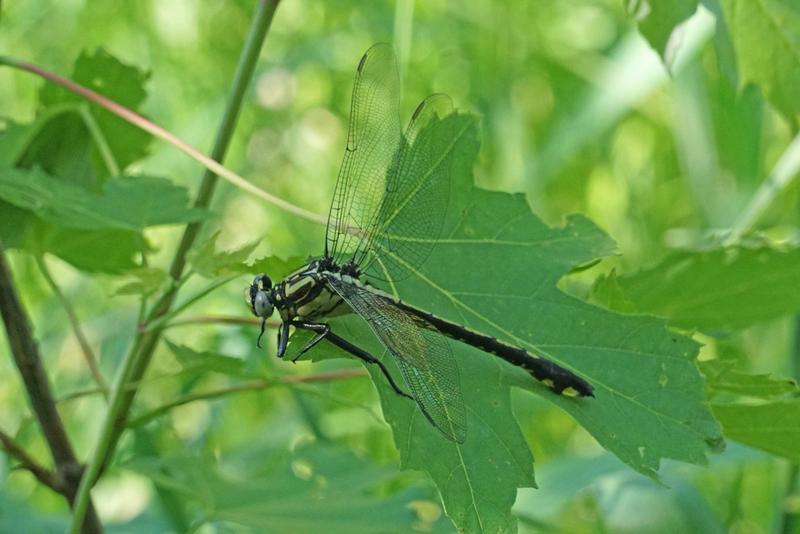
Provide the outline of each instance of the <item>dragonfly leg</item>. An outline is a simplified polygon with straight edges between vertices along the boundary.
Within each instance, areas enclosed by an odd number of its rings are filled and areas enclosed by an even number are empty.
[[[282,322],[278,330],[277,347],[277,356],[282,359],[285,354],[288,342],[289,332],[289,324],[285,322]]]
[[[414,400],[414,398],[399,387],[392,377],[385,365],[377,358],[367,352],[330,331],[327,336],[327,340],[342,349],[346,351],[355,357],[367,363],[377,365],[385,377],[392,388],[398,395]]]
[[[293,324],[298,327],[316,332],[316,336],[308,342],[292,360],[292,362],[296,362],[301,357],[309,350],[319,343],[323,339],[330,334],[330,327],[328,324],[318,323],[306,323],[298,322]]]

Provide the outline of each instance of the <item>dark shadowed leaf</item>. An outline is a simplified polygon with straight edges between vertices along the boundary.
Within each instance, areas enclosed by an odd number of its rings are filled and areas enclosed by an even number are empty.
[[[76,61],[71,79],[132,110],[136,111],[146,98],[145,84],[149,77],[148,73],[123,63],[101,48],[91,52],[83,52]],[[94,118],[118,165],[123,170],[131,163],[145,156],[151,139],[149,134],[95,105],[86,103],[84,99],[55,85],[49,84],[43,86],[39,96],[41,105],[45,111],[49,108],[68,105],[86,105]],[[71,136],[65,137],[62,130],[60,142],[42,146],[49,151],[45,158],[56,157],[66,158],[81,146],[84,153],[80,156],[86,161],[92,160],[98,169],[104,170],[96,147],[83,120],[74,111],[71,115],[76,121]],[[36,161],[43,162],[41,156]],[[64,143],[65,138],[71,142]]]

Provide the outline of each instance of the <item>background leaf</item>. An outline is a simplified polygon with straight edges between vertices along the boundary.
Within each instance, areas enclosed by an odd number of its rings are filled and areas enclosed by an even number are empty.
[[[625,295],[640,312],[650,313],[670,318],[672,324],[685,328],[715,329],[743,327],[800,310],[800,278],[800,250],[792,249],[783,251],[765,247],[752,249],[740,247],[702,252],[676,252],[656,266],[634,274],[618,277],[617,282]]]
[[[796,382],[791,379],[774,378],[768,374],[750,374],[744,373],[737,369],[735,362],[717,359],[700,362],[699,367],[706,379],[711,396],[724,392],[753,398],[766,399],[783,396],[800,391]]]
[[[75,62],[71,79],[134,111],[138,110],[146,97],[145,85],[149,77],[148,73],[124,63],[101,48],[90,51],[83,51]],[[151,138],[149,134],[126,122],[100,107],[86,102],[76,95],[52,84],[45,84],[39,94],[39,102],[43,110],[64,105],[87,106],[97,123],[121,171],[147,154]],[[55,161],[59,157],[68,159],[77,153],[79,159],[93,162],[94,169],[100,176],[107,175],[91,136],[84,123],[74,112],[59,119],[59,124],[53,125],[53,140],[40,139],[38,146],[48,153],[46,157]],[[72,132],[69,145],[60,142],[64,137],[63,129],[67,127],[67,123],[71,124]],[[36,144],[32,150],[38,151]],[[44,167],[49,170],[54,171],[48,166]],[[42,164],[41,158],[36,159]]]
[[[122,177],[109,181],[100,195],[50,176],[39,170],[0,169],[0,197],[17,207],[30,210],[53,225],[84,230],[100,230],[115,229],[136,231],[151,226],[197,221],[207,216],[207,211],[198,208],[188,207],[188,195],[185,189],[174,185],[165,179],[148,177]]]
[[[742,84],[751,83],[758,85],[771,103],[790,121],[795,122],[800,109],[800,6],[791,0],[721,0],[727,24],[731,32]]]
[[[726,436],[747,445],[796,461],[800,460],[800,451],[796,445],[800,440],[800,427],[797,423],[800,418],[800,399],[794,399],[758,404],[716,404],[712,405],[715,417],[720,421]]]
[[[246,272],[245,262],[260,243],[257,240],[230,251],[216,251],[216,242],[219,236],[218,231],[206,241],[197,247],[189,254],[188,259],[193,268],[197,273],[209,278],[227,275],[236,272]]]
[[[632,0],[627,3],[629,11],[637,20],[640,31],[655,50],[664,57],[667,63],[672,63],[667,48],[670,38],[677,26],[691,16],[696,10],[698,6],[698,0]]]
[[[403,490],[381,490],[381,486],[394,478],[395,469],[375,465],[337,448],[317,444],[301,447],[292,453],[256,449],[222,463],[209,458],[198,458],[184,454],[169,458],[140,458],[131,463],[130,467],[181,494],[183,498],[198,509],[202,521],[249,528],[272,533],[311,531],[322,531],[334,533],[370,533],[388,528],[394,531],[410,532],[417,529],[436,532],[444,531],[442,522],[417,514],[411,504],[428,497],[424,488],[407,488]],[[175,475],[168,477],[164,476],[161,466],[167,467]]]

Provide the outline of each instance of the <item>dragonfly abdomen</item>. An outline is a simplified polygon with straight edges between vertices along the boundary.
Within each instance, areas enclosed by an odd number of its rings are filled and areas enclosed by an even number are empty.
[[[395,301],[399,307],[421,319],[443,335],[462,342],[499,357],[504,360],[525,370],[536,379],[547,385],[550,389],[559,394],[583,396],[593,396],[593,387],[587,381],[568,370],[549,360],[535,356],[526,350],[503,342],[493,337],[476,332],[458,324],[448,321],[428,312],[419,309],[400,301]]]

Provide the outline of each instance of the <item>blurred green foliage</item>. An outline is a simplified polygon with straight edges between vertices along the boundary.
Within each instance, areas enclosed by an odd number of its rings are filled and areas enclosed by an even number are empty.
[[[406,118],[424,95],[450,93],[459,109],[476,113],[482,119],[482,145],[473,171],[479,187],[524,194],[534,213],[551,225],[560,227],[568,214],[582,213],[615,240],[618,254],[559,281],[562,290],[614,311],[659,315],[703,345],[699,356],[708,406],[722,425],[728,448],[711,452],[707,468],[662,459],[659,484],[632,471],[554,404],[514,388],[510,403],[536,462],[538,490],[519,489],[513,511],[520,531],[609,532],[800,532],[797,442],[800,414],[797,387],[790,379],[800,376],[797,189],[791,179],[796,175],[800,62],[800,10],[792,0],[578,0],[573,2],[465,0],[375,2],[283,0],[269,32],[226,165],[264,189],[319,214],[327,212],[345,140],[353,70],[361,53],[376,41],[393,41],[401,64]],[[130,415],[138,424],[126,434],[110,468],[92,495],[109,531],[320,531],[450,531],[436,488],[424,474],[397,469],[400,462],[418,467],[426,458],[400,458],[371,381],[362,377],[303,384],[309,374],[360,368],[350,360],[325,358],[312,364],[275,361],[273,329],[265,351],[254,348],[258,325],[225,324],[213,318],[247,316],[240,294],[250,275],[243,275],[196,301],[168,327]],[[27,74],[4,67],[0,72],[0,236],[8,253],[71,438],[81,460],[91,453],[106,407],[92,381],[62,305],[37,268],[35,256],[42,253],[111,382],[138,326],[142,301],[162,289],[183,221],[209,220],[191,261],[196,275],[182,287],[180,304],[210,288],[208,279],[267,269],[275,278],[322,248],[323,228],[280,211],[223,182],[208,213],[186,208],[202,170],[181,152]],[[0,54],[24,59],[102,91],[203,150],[210,147],[254,8],[252,1],[84,2],[5,2],[0,13]],[[64,531],[69,512],[65,502],[4,456],[0,522],[2,531]],[[0,426],[45,465],[50,458],[5,343],[0,346]],[[731,239],[770,176],[779,178],[755,219]],[[114,162],[99,147],[85,115],[88,110],[105,136]],[[626,365],[601,370],[621,385],[633,380]],[[301,378],[264,388],[250,382],[265,377]],[[558,315],[527,319],[553,333]],[[630,420],[631,430],[663,438],[640,421]],[[119,174],[151,177],[143,190]],[[194,394],[221,390],[218,397],[189,402]],[[577,417],[588,429],[606,420]],[[533,479],[526,467],[517,474],[521,484]],[[246,257],[267,258],[247,267]],[[620,320],[601,333],[610,337]],[[144,251],[148,265],[134,262]]]

